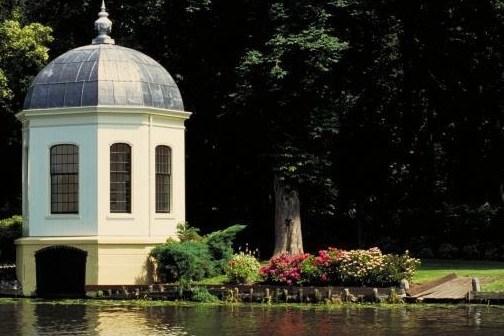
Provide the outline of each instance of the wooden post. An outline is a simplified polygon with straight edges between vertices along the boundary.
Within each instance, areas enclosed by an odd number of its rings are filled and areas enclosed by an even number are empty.
[[[373,302],[380,302],[380,298],[379,295],[378,290],[377,288],[373,288],[372,293],[372,298]]]
[[[409,290],[410,286],[408,280],[406,279],[402,279],[400,282],[400,289],[403,289],[405,291]]]
[[[478,278],[472,278],[472,291],[476,292],[480,292],[481,290],[481,288],[480,283]]]
[[[354,301],[355,297],[351,294],[349,289],[348,288],[344,288],[343,291],[343,298],[342,298],[344,302],[350,302]]]
[[[265,299],[267,303],[271,303],[271,299],[270,290],[271,289],[267,288],[265,290]]]
[[[236,299],[237,302],[240,301],[240,295],[238,287],[235,287],[234,290],[234,292]]]

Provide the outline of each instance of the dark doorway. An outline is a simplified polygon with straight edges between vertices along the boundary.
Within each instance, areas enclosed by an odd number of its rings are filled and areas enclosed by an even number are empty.
[[[84,296],[85,292],[85,275],[87,252],[81,250],[76,248],[64,246],[55,246],[40,250],[35,254],[36,264],[36,274],[37,296],[42,297],[73,297]]]

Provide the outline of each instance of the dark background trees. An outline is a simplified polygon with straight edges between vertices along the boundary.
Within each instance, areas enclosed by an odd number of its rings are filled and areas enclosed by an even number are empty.
[[[149,0],[142,2],[108,0],[106,4],[114,24],[112,35],[118,44],[141,50],[163,64],[179,84],[187,110],[195,112],[187,124],[187,220],[205,232],[237,223],[248,224],[246,240],[266,256],[272,252],[274,231],[274,175],[299,193],[305,249],[310,251],[329,245],[349,247],[379,245],[392,250],[409,248],[416,252],[429,247],[435,252],[444,243],[482,255],[493,248],[494,254],[502,254],[499,238],[503,221],[502,206],[504,191],[503,48],[504,6],[500,0],[484,0],[476,6],[470,1],[329,0],[263,1],[239,0]],[[2,1],[2,20],[17,4],[25,22],[39,22],[54,29],[50,54],[52,58],[72,48],[89,43],[94,36],[93,24],[100,5],[99,1],[65,1],[47,0],[34,2]],[[4,218],[18,211],[20,184],[3,189]],[[14,172],[21,164],[16,156],[9,160]],[[24,87],[18,87],[16,95],[22,95]]]
[[[30,23],[26,21],[22,10],[16,6],[16,1],[0,1],[0,133],[0,156],[3,162],[0,166],[0,218],[4,218],[21,212],[21,144],[20,128],[14,114],[20,111],[26,90],[34,76],[48,60],[48,50],[47,45],[52,41],[50,28],[37,23]]]

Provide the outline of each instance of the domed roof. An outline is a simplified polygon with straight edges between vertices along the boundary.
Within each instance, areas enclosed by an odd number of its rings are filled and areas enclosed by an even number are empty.
[[[36,77],[29,88],[24,104],[24,110],[72,107],[99,106],[142,106],[184,111],[183,103],[179,89],[170,74],[158,63],[147,55],[135,50],[115,45],[113,40],[105,33],[110,32],[111,24],[103,4],[102,9],[95,24],[99,33],[98,37],[93,40],[93,44],[71,50],[55,59],[44,68]]]

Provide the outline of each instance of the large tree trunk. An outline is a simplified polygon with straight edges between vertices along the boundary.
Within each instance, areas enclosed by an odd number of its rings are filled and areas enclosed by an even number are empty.
[[[300,212],[300,204],[298,192],[290,186],[285,185],[279,180],[278,176],[275,176],[274,181],[275,203],[275,240],[274,257],[282,253],[295,254],[300,254],[304,253],[303,248]]]

